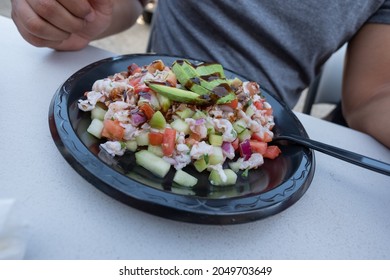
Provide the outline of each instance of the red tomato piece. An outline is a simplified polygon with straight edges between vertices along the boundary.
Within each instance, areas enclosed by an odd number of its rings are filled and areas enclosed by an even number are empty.
[[[176,130],[171,128],[165,128],[163,135],[163,140],[161,145],[163,152],[164,155],[170,157],[168,156],[172,156],[175,147],[176,137]]]
[[[262,155],[264,155],[266,153],[267,149],[267,143],[254,140],[250,140],[250,145],[252,152],[258,153]]]
[[[102,132],[102,136],[111,140],[121,141],[124,138],[125,130],[121,125],[120,127],[120,122],[117,120],[104,120],[104,124]]]
[[[261,110],[263,109],[263,103],[260,101],[256,101],[253,103],[256,108],[256,109]]]
[[[163,141],[164,134],[159,132],[149,132],[148,136],[150,144],[155,146],[160,145],[164,142]]]
[[[228,103],[223,104],[226,105],[234,109],[236,109],[238,105],[238,100],[237,98]]]
[[[236,150],[239,148],[239,138],[237,138],[231,143],[235,151]]]
[[[272,141],[272,136],[267,133],[263,133],[262,135],[259,133],[253,133],[251,137],[252,140],[254,140],[267,143]]]
[[[279,147],[274,145],[269,145],[271,146],[268,146],[266,151],[263,155],[264,158],[275,159],[277,157],[278,157],[281,152],[280,148]]]

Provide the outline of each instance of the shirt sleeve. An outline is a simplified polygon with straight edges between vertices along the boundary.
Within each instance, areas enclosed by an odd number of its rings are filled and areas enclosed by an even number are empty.
[[[368,22],[371,23],[375,23],[390,24],[390,0],[386,0],[378,10],[369,18]]]

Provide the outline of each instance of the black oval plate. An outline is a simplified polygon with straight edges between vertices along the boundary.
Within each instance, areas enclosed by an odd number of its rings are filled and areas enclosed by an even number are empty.
[[[85,132],[90,122],[90,114],[80,111],[77,106],[77,101],[85,92],[90,90],[94,81],[125,70],[131,64],[146,65],[157,59],[162,59],[168,66],[177,59],[183,58],[160,55],[137,54],[103,59],[87,66],[74,74],[57,90],[50,105],[49,116],[50,130],[56,145],[63,156],[76,171],[93,185],[115,199],[139,209],[159,216],[187,222],[207,224],[231,224],[248,222],[264,218],[284,210],[301,198],[309,186],[314,175],[315,163],[313,150],[299,146],[290,144],[280,146],[282,153],[276,160],[266,160],[261,168],[250,171],[247,178],[238,175],[237,185],[226,187],[216,187],[209,184],[206,174],[200,174],[190,167],[184,169],[199,178],[199,183],[193,189],[181,187],[172,182],[173,168],[164,179],[160,179],[136,164],[132,154],[114,160],[106,159],[98,150],[99,141]],[[273,108],[275,119],[275,134],[295,134],[307,137],[307,133],[292,111],[273,95],[262,88],[262,93]],[[226,75],[231,78],[237,77],[248,80],[233,72],[226,69]]]

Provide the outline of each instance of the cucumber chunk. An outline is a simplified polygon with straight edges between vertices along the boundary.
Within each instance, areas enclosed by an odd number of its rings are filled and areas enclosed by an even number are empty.
[[[206,161],[204,157],[200,157],[202,158],[197,159],[193,164],[197,171],[200,172],[204,171],[208,167],[208,163]]]
[[[160,111],[156,111],[151,118],[149,123],[152,128],[160,129],[164,129],[166,125],[166,121],[164,116],[163,115]]]
[[[209,137],[209,143],[213,146],[221,147],[223,143],[223,137],[222,135],[210,134]]]
[[[126,148],[127,149],[130,151],[135,152],[137,150],[138,146],[137,141],[133,140],[130,140],[125,142]]]
[[[98,119],[93,119],[91,123],[87,129],[87,132],[99,139],[101,138],[102,131],[104,126],[103,121],[102,121]]]
[[[158,101],[159,101],[162,112],[166,113],[169,109],[171,105],[171,100],[166,97],[162,95],[158,94],[157,97]]]
[[[135,139],[138,146],[148,146],[149,144],[149,133],[147,132],[142,132],[138,135],[137,135]]]
[[[245,121],[246,120],[240,119],[238,120],[233,123],[233,127],[238,134],[239,134],[244,131],[247,127],[247,125]]]
[[[151,152],[146,150],[142,150],[140,151],[135,153],[136,163],[151,172],[155,175],[161,178],[163,178],[166,176],[170,169],[171,165],[162,159]]]
[[[186,108],[182,111],[176,111],[176,113],[181,119],[185,120],[187,118],[191,118],[194,114],[195,112],[189,108]]]
[[[149,144],[148,147],[148,151],[154,154],[159,157],[163,157],[164,155],[162,148],[160,145],[157,146]]]
[[[223,152],[221,147],[213,146],[213,153],[209,155],[209,164],[212,165],[216,165],[222,163],[224,161],[224,157]]]
[[[190,134],[190,131],[189,124],[184,121],[185,120],[180,119],[176,119],[170,124],[172,128],[179,132],[183,132],[186,135]]]
[[[178,184],[185,187],[192,187],[196,185],[198,181],[199,180],[195,177],[180,169],[178,170],[177,170],[174,176],[173,181]]]
[[[238,137],[240,142],[244,142],[245,140],[249,140],[251,137],[251,131],[249,129],[245,128],[242,132],[238,134]]]
[[[91,114],[91,119],[98,119],[102,121],[104,120],[104,117],[107,111],[102,108],[98,106],[94,106],[96,107],[92,109]]]
[[[223,170],[226,176],[226,180],[223,180],[217,170],[213,170],[210,172],[209,179],[210,183],[217,186],[223,186],[232,185],[236,184],[237,179],[237,175],[233,170],[229,169],[225,169]]]

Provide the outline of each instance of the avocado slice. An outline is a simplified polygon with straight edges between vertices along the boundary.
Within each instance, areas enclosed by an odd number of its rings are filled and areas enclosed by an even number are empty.
[[[210,93],[209,89],[205,88],[201,85],[201,81],[195,69],[191,63],[185,60],[176,60],[172,65],[172,70],[175,74],[178,81],[187,89],[200,95],[205,95]]]
[[[200,104],[199,99],[205,104],[215,103],[220,104],[228,103],[235,99],[236,97],[227,79],[226,79],[222,65],[215,63],[203,63],[198,65],[194,65],[190,62],[186,60],[177,60],[172,64],[171,68],[180,84],[192,93],[186,93],[185,97],[181,94],[174,96],[169,99],[181,102],[196,104]],[[199,95],[197,99],[194,94]]]
[[[176,60],[172,65],[172,70],[175,74],[179,82],[187,89],[200,95],[209,95],[213,94],[213,91],[218,91],[217,87],[227,89],[226,95],[227,94],[232,92],[223,72],[223,67],[219,64],[202,64],[199,66],[195,66],[187,60]],[[198,68],[201,69],[198,74]],[[203,74],[205,75],[198,75]]]
[[[196,69],[195,69],[199,76],[217,76],[221,78],[221,79],[225,79],[226,78],[225,73],[221,64],[217,63],[203,63],[198,65],[197,64]]]
[[[188,104],[205,105],[206,105],[211,102],[207,98],[203,98],[199,95],[193,92],[173,87],[168,86],[161,84],[150,82],[146,82],[147,86],[154,91],[166,97],[171,100]]]
[[[236,100],[236,95],[233,93],[229,93],[229,94],[222,97],[217,100],[216,104],[223,104],[232,102],[235,98]]]

